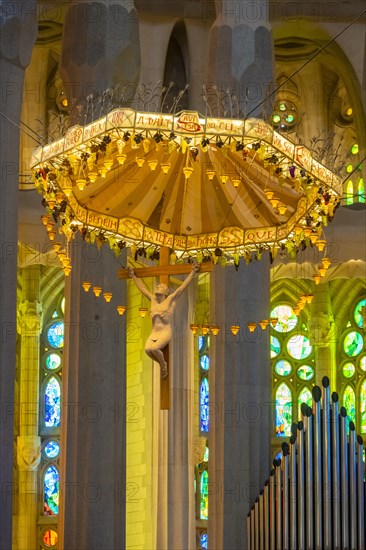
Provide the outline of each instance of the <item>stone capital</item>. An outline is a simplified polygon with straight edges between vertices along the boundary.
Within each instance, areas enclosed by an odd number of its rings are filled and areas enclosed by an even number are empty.
[[[309,334],[310,340],[312,344],[318,347],[328,347],[332,341],[334,341],[336,334],[336,328],[333,316],[328,314],[320,312],[312,315],[308,326],[309,328]]]
[[[41,458],[41,441],[39,436],[17,436],[17,462],[19,470],[26,471],[34,471],[38,468]]]
[[[41,304],[37,301],[32,301],[24,300],[18,308],[17,324],[19,333],[24,336],[35,336],[39,335],[42,325],[42,308]]]

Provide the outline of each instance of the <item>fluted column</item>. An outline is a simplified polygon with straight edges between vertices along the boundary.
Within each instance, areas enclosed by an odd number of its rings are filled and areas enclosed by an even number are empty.
[[[270,438],[272,418],[270,353],[269,348],[269,330],[263,331],[258,325],[254,333],[249,333],[247,322],[256,322],[269,317],[269,256],[263,256],[262,260],[245,265],[241,264],[238,273],[232,267],[223,269],[217,265],[212,273],[211,302],[211,317],[221,328],[220,334],[211,340],[210,396],[209,469],[209,508],[208,531],[209,548],[240,549],[246,548],[245,518],[268,474],[270,463]],[[240,325],[240,331],[236,337],[231,332],[230,325]]]
[[[42,323],[42,310],[40,302],[40,265],[35,265],[22,269],[23,295],[23,300],[18,309],[18,331],[21,336],[20,389],[19,434],[17,441],[17,464],[19,471],[19,478],[17,498],[18,515],[17,522],[17,550],[27,550],[33,547],[37,536],[38,494],[38,468],[41,457],[41,441],[38,435],[39,425],[39,339]]]
[[[18,122],[20,118],[24,75],[24,71],[28,64],[37,30],[36,2],[31,0],[21,0],[17,2],[6,2],[2,4],[0,16],[0,31],[1,35],[0,54],[0,68],[2,92],[0,96],[0,137],[1,141],[0,158],[1,173],[0,180],[0,323],[1,330],[0,361],[0,478],[1,482],[0,497],[0,546],[2,550],[11,550],[12,523],[14,418],[14,386],[16,355],[16,296],[17,274],[17,224],[19,156],[19,133]]]

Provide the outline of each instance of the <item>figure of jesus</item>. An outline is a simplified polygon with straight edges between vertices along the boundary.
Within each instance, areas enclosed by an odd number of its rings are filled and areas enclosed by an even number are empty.
[[[153,295],[135,274],[133,269],[129,268],[128,273],[140,291],[151,303],[150,314],[152,321],[152,331],[146,342],[145,351],[150,358],[159,363],[161,370],[161,378],[166,378],[168,375],[167,364],[164,358],[163,349],[170,342],[172,335],[172,322],[177,300],[192,280],[197,274],[200,268],[200,264],[193,264],[192,271],[180,286],[170,295],[168,286],[164,284],[158,284]]]

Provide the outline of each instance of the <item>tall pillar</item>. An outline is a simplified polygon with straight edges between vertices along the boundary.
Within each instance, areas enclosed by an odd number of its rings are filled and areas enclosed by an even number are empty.
[[[72,271],[66,283],[65,336],[63,390],[63,415],[61,423],[61,466],[60,547],[66,550],[98,550],[102,548],[118,550],[125,548],[125,471],[126,467],[125,452],[126,405],[125,394],[125,318],[118,315],[116,305],[125,303],[125,286],[118,281],[117,274],[119,264],[110,250],[105,246],[99,250],[76,239],[72,244]],[[112,301],[108,304],[101,294],[97,299],[90,288],[87,294],[80,285],[83,278],[113,294]]]
[[[33,547],[37,536],[36,530],[38,511],[38,468],[41,457],[41,441],[38,435],[39,425],[39,338],[42,322],[42,310],[40,302],[40,265],[34,265],[22,270],[23,294],[23,300],[18,309],[18,330],[21,335],[20,390],[19,436],[17,438],[17,463],[19,471],[19,478],[17,498],[18,499],[17,546],[18,550],[27,550]]]
[[[31,0],[22,0],[18,2],[7,2],[2,5],[0,17],[0,31],[1,35],[0,56],[1,89],[0,102],[0,170],[0,320],[1,334],[0,357],[0,465],[0,546],[2,550],[10,550],[12,534],[13,462],[14,408],[14,388],[16,353],[16,298],[17,276],[17,229],[19,141],[19,133],[18,122],[20,118],[24,75],[24,71],[28,64],[37,30],[36,2]]]
[[[246,548],[245,518],[268,474],[270,466],[271,400],[271,377],[269,339],[269,330],[264,331],[258,326],[253,334],[247,328],[248,322],[269,318],[270,299],[269,292],[269,256],[263,256],[262,260],[245,265],[241,264],[238,273],[232,268],[215,267],[212,274],[211,299],[211,316],[221,328],[219,335],[212,339],[211,346],[212,367],[210,371],[209,494],[209,509],[208,534],[209,548],[234,548],[238,550]],[[236,337],[231,332],[230,325],[240,325],[240,331]]]
[[[238,273],[232,268],[223,269],[216,267],[212,274],[211,300],[212,308],[211,317],[222,326],[219,336],[213,339],[211,351],[213,368],[210,375],[211,424],[209,438],[209,509],[208,532],[209,548],[230,548],[241,549],[246,547],[245,519],[252,501],[258,493],[268,474],[270,459],[271,409],[271,374],[268,330],[263,333],[259,327],[251,335],[246,327],[249,321],[257,321],[269,318],[269,257],[264,255],[262,260],[245,265],[241,264]],[[208,81],[216,86],[220,92],[231,91],[237,96],[242,116],[265,117],[271,104],[266,98],[271,91],[273,80],[273,47],[268,15],[269,3],[262,1],[240,0],[236,3],[217,0],[215,4],[216,18],[210,33]],[[230,326],[234,324],[239,324],[242,330],[236,338],[230,333]],[[211,104],[214,114],[217,103],[212,99]]]
[[[72,271],[66,285],[66,321],[69,325],[66,335],[66,375],[64,379],[64,397],[67,406],[62,426],[63,461],[61,467],[61,481],[64,491],[60,512],[62,547],[66,550],[97,550],[104,548],[119,550],[125,547],[125,360],[125,318],[119,318],[114,306],[125,301],[126,284],[117,281],[118,264],[109,250],[104,246],[92,260],[96,248],[76,241],[72,245]],[[70,105],[77,105],[71,114],[71,123],[86,122],[85,100],[89,94],[100,98],[108,88],[119,86],[119,92],[132,96],[139,74],[139,35],[137,14],[132,0],[101,0],[97,1],[73,0],[65,20],[60,71]],[[95,299],[81,289],[82,278],[88,277],[93,284],[108,288],[113,294],[112,304],[105,303],[103,297]],[[70,409],[70,403],[76,403],[76,419]],[[100,102],[94,118],[98,116],[104,104]],[[109,109],[106,103],[103,110]]]
[[[324,376],[329,376],[331,387],[336,388],[336,338],[337,332],[332,309],[328,283],[324,283],[319,285],[315,285],[313,291],[314,296],[311,306],[311,315],[309,323],[309,334],[310,340],[315,349],[315,356],[316,374],[315,383],[321,387],[321,383]]]

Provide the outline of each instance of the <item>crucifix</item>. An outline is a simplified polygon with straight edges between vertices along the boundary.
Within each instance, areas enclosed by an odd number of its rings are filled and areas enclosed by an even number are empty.
[[[145,345],[145,352],[150,358],[159,363],[161,371],[161,398],[160,409],[168,409],[170,405],[169,384],[169,342],[172,337],[172,322],[176,301],[198,272],[198,271],[205,272],[211,271],[211,262],[206,262],[202,264],[187,264],[169,265],[169,249],[163,246],[160,250],[160,267],[153,267],[139,268],[135,270],[129,269],[124,269],[119,272],[119,278],[124,279],[131,277],[140,291],[151,303],[152,331]],[[175,274],[189,274],[180,287],[170,294],[168,286],[169,280],[169,276]],[[157,276],[161,277],[159,283],[156,287],[153,295],[143,283],[140,278]]]

